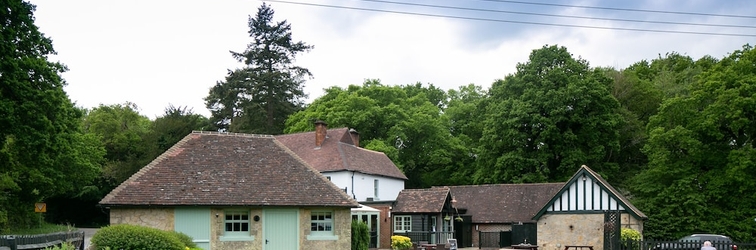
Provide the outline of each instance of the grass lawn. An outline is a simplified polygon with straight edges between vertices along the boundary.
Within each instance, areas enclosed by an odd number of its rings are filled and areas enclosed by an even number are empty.
[[[73,231],[77,230],[75,227],[66,225],[50,224],[52,223],[43,222],[42,224],[34,227],[28,228],[11,228],[9,232],[5,234],[14,235],[26,235],[41,234],[45,234],[59,232]]]

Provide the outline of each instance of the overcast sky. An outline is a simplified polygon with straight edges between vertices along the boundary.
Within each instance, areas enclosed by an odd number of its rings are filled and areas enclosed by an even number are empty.
[[[322,95],[322,89],[332,86],[361,85],[364,79],[379,79],[389,85],[429,83],[446,90],[471,83],[488,88],[492,82],[514,72],[517,63],[524,63],[532,50],[555,44],[566,47],[574,55],[585,59],[593,66],[625,67],[644,59],[649,60],[673,51],[698,59],[706,54],[720,58],[748,43],[756,45],[756,0],[729,0],[546,1],[464,0],[380,0],[286,0],[293,2],[267,1],[275,11],[274,20],[287,20],[291,25],[294,38],[314,46],[313,51],[298,56],[295,64],[309,69],[315,77],[304,84],[310,101]],[[242,51],[249,42],[247,20],[263,2],[255,0],[140,0],[118,1],[86,0],[30,0],[36,6],[36,25],[52,40],[58,55],[50,57],[67,65],[70,70],[62,75],[68,83],[64,90],[78,106],[89,108],[102,104],[135,103],[142,114],[152,119],[161,115],[169,104],[192,108],[194,112],[208,116],[203,99],[214,84],[224,79],[228,69],[241,68],[228,51]],[[741,34],[749,36],[731,36],[685,33]],[[674,14],[662,12],[703,13],[707,15]],[[647,11],[620,11],[611,9],[630,9]],[[656,31],[632,31],[627,29]]]

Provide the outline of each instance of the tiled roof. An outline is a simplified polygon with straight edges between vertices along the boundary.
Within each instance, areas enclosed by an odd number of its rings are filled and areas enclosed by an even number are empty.
[[[472,223],[499,223],[530,222],[534,216],[564,185],[564,183],[540,183],[538,184],[500,184],[457,186],[449,186],[453,198],[457,202],[453,205],[459,209],[467,209],[466,215],[472,215]]]
[[[336,129],[328,129],[326,139],[318,149],[315,145],[315,131],[275,136],[277,140],[290,149],[311,166],[321,172],[346,171],[354,171],[368,174],[377,175],[406,180],[408,179],[384,153],[365,149],[355,146],[347,128],[340,128]]]
[[[428,189],[406,189],[401,191],[398,196],[394,207],[392,210],[393,213],[440,213],[443,211],[445,203],[449,194],[449,189],[444,187],[441,188],[436,187]]]
[[[216,206],[324,206],[357,207],[358,203],[278,142],[273,136],[206,132],[194,132],[183,139],[120,185],[99,202],[103,205],[110,206],[126,205],[151,206],[211,205]]]

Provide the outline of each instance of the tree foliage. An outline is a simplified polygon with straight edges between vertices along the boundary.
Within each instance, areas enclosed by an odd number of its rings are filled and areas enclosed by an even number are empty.
[[[32,207],[34,203],[56,195],[72,192],[77,192],[96,178],[99,172],[99,162],[104,151],[97,143],[95,138],[82,133],[79,119],[83,112],[75,107],[62,88],[66,84],[59,74],[67,69],[60,63],[48,61],[47,56],[55,53],[51,39],[43,35],[35,24],[33,14],[35,6],[27,2],[10,0],[1,2],[0,11],[0,92],[0,155],[0,226],[0,231],[6,230],[9,224],[17,226],[28,226],[35,221]]]
[[[756,134],[756,58],[756,51],[747,45],[712,65],[710,69],[702,72],[691,86],[690,95],[671,98],[664,101],[657,115],[651,117],[648,127],[649,139],[643,150],[650,157],[647,169],[635,178],[634,190],[639,206],[651,217],[646,225],[651,237],[674,237],[694,232],[715,232],[731,236],[738,240],[755,240],[750,232],[756,229],[753,220],[756,213],[756,185],[753,181],[756,177],[756,150],[753,145]],[[704,63],[713,62],[705,58]]]
[[[481,142],[479,166],[476,176],[477,183],[508,183],[565,181],[580,166],[585,164],[597,171],[610,176],[617,171],[616,165],[606,161],[619,150],[619,136],[617,131],[624,121],[617,111],[619,104],[610,91],[610,80],[598,70],[592,70],[585,60],[573,58],[565,47],[545,46],[532,52],[527,63],[517,65],[516,73],[494,83],[490,90]]]
[[[368,80],[361,86],[352,85],[345,89],[334,87],[327,89],[325,95],[315,100],[306,109],[291,116],[287,122],[287,133],[314,130],[312,122],[318,119],[327,121],[330,127],[348,127],[356,129],[361,134],[361,142],[366,148],[385,152],[409,178],[406,187],[425,187],[447,183],[455,177],[445,175],[454,173],[463,158],[468,157],[465,149],[459,140],[450,134],[448,125],[438,105],[445,102],[446,97],[439,97],[438,89],[432,85],[426,87],[421,85],[387,86],[382,84],[377,80]],[[427,97],[430,92],[432,98]]]
[[[145,116],[138,113],[138,107],[132,103],[124,103],[126,104],[101,105],[91,110],[83,120],[85,131],[90,134],[97,136],[106,150],[105,158],[106,162],[104,169],[104,178],[109,181],[114,187],[127,179],[152,159],[146,156],[149,151],[148,146],[142,140],[149,131],[151,121]]]
[[[194,130],[211,131],[216,129],[210,122],[209,119],[201,115],[195,113],[190,109],[186,107],[177,107],[170,105],[165,110],[164,114],[152,121],[148,132],[144,138],[144,143],[151,146],[149,155],[149,158],[154,158],[161,154],[178,142]]]
[[[234,58],[245,65],[243,68],[229,71],[225,81],[220,81],[213,86],[205,99],[207,107],[212,113],[211,121],[220,129],[226,131],[271,134],[282,134],[286,118],[291,114],[302,109],[303,105],[303,99],[307,97],[303,90],[304,78],[312,75],[306,68],[292,65],[297,54],[309,51],[313,47],[302,42],[292,42],[291,26],[285,21],[273,22],[274,10],[264,2],[254,17],[249,17],[249,34],[253,41],[249,44],[244,52],[230,52]]]

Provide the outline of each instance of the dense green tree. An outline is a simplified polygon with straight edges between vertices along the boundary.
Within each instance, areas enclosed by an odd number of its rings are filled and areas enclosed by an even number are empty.
[[[456,158],[451,165],[441,171],[436,171],[431,178],[441,180],[446,183],[436,185],[458,185],[473,184],[472,177],[476,171],[475,166],[475,161],[479,152],[477,151],[483,131],[483,124],[487,94],[481,87],[470,83],[469,85],[461,86],[457,89],[452,89],[447,92],[447,107],[443,110],[442,121],[448,122],[447,126],[452,137],[456,138],[463,148],[464,156]]]
[[[285,21],[273,22],[274,10],[264,2],[254,17],[249,17],[249,34],[253,41],[249,44],[244,52],[230,52],[234,58],[245,65],[243,68],[230,71],[225,81],[216,82],[205,99],[207,107],[212,113],[211,120],[219,129],[229,131],[268,134],[282,134],[286,118],[291,114],[302,109],[304,105],[302,100],[307,97],[303,90],[304,78],[311,76],[310,72],[305,68],[292,65],[297,54],[309,51],[313,47],[302,42],[292,42],[291,25]]]
[[[153,159],[148,156],[149,150],[149,145],[145,144],[143,139],[149,131],[152,122],[145,116],[138,113],[138,108],[135,104],[126,102],[125,104],[101,105],[89,111],[83,121],[85,131],[99,138],[107,153],[105,154],[106,163],[103,170],[104,178],[114,187],[128,178]],[[106,187],[106,192],[110,191]]]
[[[636,203],[650,217],[646,225],[647,237],[661,238],[674,237],[695,232],[714,232],[732,236],[738,241],[754,241],[756,237],[752,233],[756,228],[753,222],[756,210],[756,150],[753,144],[756,133],[756,66],[756,50],[747,45],[718,62],[710,64],[711,68],[697,76],[688,96],[679,96],[665,100],[656,116],[651,117],[648,127],[649,139],[644,151],[649,157],[648,168],[635,178],[633,187]],[[705,59],[702,63],[709,64],[713,60]]]
[[[617,131],[625,123],[617,111],[620,105],[611,94],[611,81],[599,70],[592,70],[585,60],[573,58],[565,47],[545,46],[532,52],[527,63],[517,65],[516,73],[494,83],[489,91],[490,99],[486,105],[486,118],[479,151],[479,167],[475,177],[477,183],[510,183],[566,181],[583,163],[609,178],[618,171],[617,164],[606,161],[619,151],[619,135]]]
[[[48,55],[55,54],[51,39],[43,35],[35,24],[33,14],[35,6],[27,2],[16,0],[2,0],[0,4],[0,75],[0,231],[7,230],[9,225],[17,227],[27,227],[36,222],[32,207],[34,203],[61,194],[78,192],[93,181],[99,173],[99,166],[103,151],[95,138],[82,133],[80,121],[83,112],[75,107],[62,88],[66,84],[59,74],[67,69],[60,63],[48,61]]]
[[[144,139],[144,143],[151,147],[151,153],[149,153],[149,158],[154,158],[161,154],[178,142],[194,130],[208,131],[209,130],[215,130],[215,128],[206,117],[192,112],[194,111],[186,107],[176,107],[171,105],[165,109],[164,114],[152,121],[151,126],[148,133]]]
[[[611,154],[610,162],[616,162],[623,171],[619,171],[616,176],[612,176],[614,186],[623,189],[629,179],[640,171],[646,165],[647,161],[646,155],[641,150],[645,143],[647,138],[646,131],[646,125],[650,116],[656,114],[658,108],[662,101],[663,97],[662,91],[653,86],[649,80],[640,79],[636,71],[629,69],[619,71],[609,68],[601,69],[612,81],[612,95],[617,99],[621,107],[617,110],[625,122],[619,130],[620,151],[615,154]]]
[[[437,88],[431,85],[427,87],[419,85],[391,86],[382,85],[378,80],[368,80],[361,86],[352,85],[345,89],[334,87],[327,89],[324,96],[315,100],[306,109],[291,116],[287,122],[287,133],[313,130],[312,120],[320,119],[328,122],[330,127],[347,127],[354,128],[360,132],[362,144],[367,148],[386,153],[408,177],[407,187],[425,187],[450,183],[451,174],[462,161],[456,161],[469,156],[459,140],[451,135],[448,125],[438,105],[448,98],[436,96],[429,100],[427,93],[438,93]]]

